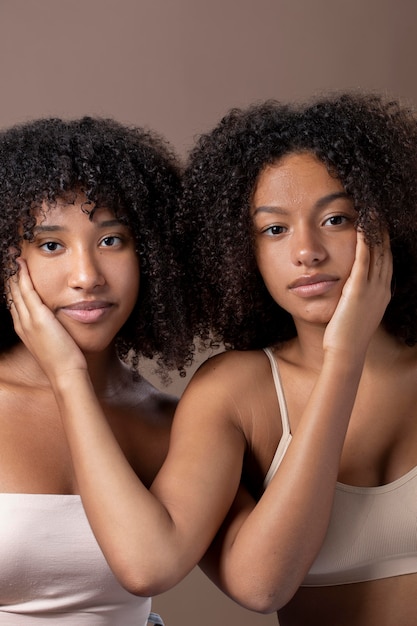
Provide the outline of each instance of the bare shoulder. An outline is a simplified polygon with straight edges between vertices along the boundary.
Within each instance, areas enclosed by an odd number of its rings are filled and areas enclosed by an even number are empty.
[[[181,400],[180,407],[186,405],[194,410],[194,414],[199,413],[202,420],[208,419],[221,421],[227,421],[241,429],[245,432],[247,439],[252,423],[253,415],[259,413],[261,406],[265,405],[265,398],[270,395],[272,379],[270,365],[266,356],[262,350],[256,351],[227,351],[210,358],[200,366],[187,387]]]
[[[262,349],[252,351],[228,351],[217,355],[207,360],[198,370],[191,381],[180,403],[179,418],[183,405],[190,416],[188,422],[180,422],[180,430],[188,429],[191,420],[197,414],[200,421],[196,436],[206,428],[205,423],[210,423],[212,429],[217,427],[218,439],[227,439],[228,433],[238,431],[244,444],[244,474],[252,479],[246,483],[252,493],[258,493],[282,434],[282,427],[279,404],[269,359]]]
[[[248,381],[254,382],[259,378],[261,379],[270,368],[266,355],[262,350],[244,351],[231,350],[223,352],[208,359],[203,363],[197,371],[193,379],[193,384],[214,384],[230,389],[234,389],[241,390],[247,387]]]

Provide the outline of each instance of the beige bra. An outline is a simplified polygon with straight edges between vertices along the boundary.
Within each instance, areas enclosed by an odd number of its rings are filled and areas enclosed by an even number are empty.
[[[326,537],[317,557],[301,586],[326,586],[361,582],[417,572],[417,466],[403,476],[391,483],[375,487],[355,487],[337,482],[331,517]],[[276,361],[270,349],[264,349],[270,361],[280,409],[283,434],[264,482],[265,489],[280,465],[292,438],[285,399]]]

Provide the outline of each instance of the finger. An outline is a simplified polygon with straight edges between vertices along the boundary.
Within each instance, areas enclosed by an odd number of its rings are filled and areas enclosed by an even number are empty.
[[[364,280],[368,280],[370,261],[370,250],[365,240],[364,234],[361,230],[357,230],[356,237],[356,245],[354,262],[352,268],[351,273],[352,279],[356,276],[360,279]]]
[[[366,241],[364,232],[358,228],[357,233],[357,238],[355,259],[362,263],[364,265],[368,266],[370,259],[370,247]]]
[[[381,271],[385,276],[386,280],[390,282],[392,278],[393,268],[393,263],[392,252],[390,242],[390,236],[387,230],[384,234],[384,239],[382,244],[383,250],[383,261]]]
[[[19,258],[17,260],[19,267],[17,279],[10,282],[10,287],[14,306],[19,316],[21,325],[24,331],[28,332],[38,326],[42,328],[47,324],[51,322],[55,317],[52,311],[46,306],[37,292],[31,278],[27,264],[23,259]]]
[[[14,307],[18,311],[19,315],[23,313],[25,308],[24,300],[22,296],[21,289],[21,285],[20,276],[22,269],[19,263],[19,268],[18,272],[9,278],[7,285],[10,305]]]
[[[7,305],[10,312],[12,318],[15,331],[19,337],[23,340],[24,336],[23,328],[21,322],[21,317],[17,307],[16,306],[15,299],[19,300],[19,296],[15,293],[14,297],[10,294],[7,299]]]
[[[24,334],[22,322],[22,317],[24,317],[24,311],[25,307],[21,295],[19,284],[19,274],[20,270],[14,274],[7,280],[6,287],[6,300],[9,311],[10,311],[14,326],[15,331],[22,340],[24,339]]]
[[[25,261],[19,258],[17,261],[19,268],[18,273],[13,276],[9,281],[9,285],[11,297],[11,307],[10,309],[16,333],[26,344],[28,331],[39,321],[39,315],[44,315],[43,308],[39,310],[39,304],[43,304],[35,290],[29,274],[28,268]]]
[[[22,259],[18,257],[17,261],[19,268],[18,273],[12,277],[9,283],[11,295],[14,303],[20,314],[23,314],[29,310],[32,303],[36,303],[40,301],[40,299],[33,285],[26,262]]]
[[[6,282],[5,288],[4,299],[5,300],[7,309],[11,310],[10,309],[13,303],[13,300],[10,288]]]
[[[382,242],[372,247],[372,256],[373,260],[371,266],[371,275],[375,275],[379,279],[385,282],[391,281],[392,275],[392,256],[389,233],[384,231]]]

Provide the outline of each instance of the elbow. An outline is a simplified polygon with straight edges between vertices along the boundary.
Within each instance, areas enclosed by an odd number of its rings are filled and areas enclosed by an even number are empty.
[[[276,579],[272,585],[271,580],[265,581],[251,576],[245,583],[240,579],[238,584],[232,585],[229,583],[227,591],[228,595],[243,607],[251,611],[262,614],[269,614],[277,612],[287,604],[292,598],[298,589],[298,585],[290,585],[286,579],[279,583]]]
[[[156,559],[150,563],[146,563],[138,559],[134,561],[115,564],[110,564],[115,576],[119,583],[125,590],[134,595],[144,597],[152,597],[158,595],[167,591],[176,585],[184,577],[175,566],[169,567],[169,563],[158,564]]]
[[[275,598],[264,597],[257,597],[250,600],[250,602],[246,604],[245,608],[258,613],[263,614],[270,614],[274,613],[280,609],[281,605],[276,602]]]
[[[233,594],[235,601],[245,608],[251,611],[262,614],[269,614],[274,613],[281,609],[291,598],[283,598],[282,594],[277,594],[257,593],[252,591],[251,595],[245,594]]]
[[[147,573],[139,572],[137,567],[132,571],[125,570],[115,574],[118,581],[125,590],[134,595],[144,597],[152,597],[165,592],[172,588],[177,582],[174,578],[166,575],[162,571],[153,573],[145,572]]]
[[[232,568],[230,561],[227,568],[223,569],[219,586],[239,604],[249,610],[262,614],[269,614],[279,611],[291,601],[302,583],[307,573],[309,566],[304,563],[298,564],[281,559],[279,565],[274,558],[268,567],[265,558],[257,565],[254,561],[249,565],[246,561],[243,567],[241,562],[236,566],[235,562]]]
[[[291,593],[281,591],[278,593],[262,594],[255,598],[254,602],[250,604],[254,607],[251,610],[255,611],[262,614],[270,614],[278,612],[281,609],[291,600],[294,595],[296,591],[292,591]]]
[[[116,577],[121,586],[128,592],[136,596],[147,597],[152,597],[166,590],[161,582],[162,581],[153,581],[149,579],[143,579],[139,576],[134,574],[128,574],[125,573],[116,575]]]
[[[152,597],[169,590],[172,587],[177,583],[171,582],[163,576],[148,576],[144,577],[137,573],[134,572],[130,573],[124,572],[120,574],[116,574],[116,578],[120,584],[125,590],[134,595],[144,597]]]

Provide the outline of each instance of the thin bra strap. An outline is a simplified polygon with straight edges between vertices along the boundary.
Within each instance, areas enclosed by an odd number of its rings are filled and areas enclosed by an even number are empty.
[[[266,488],[276,472],[284,456],[292,438],[291,434],[287,408],[281,380],[277,364],[273,354],[270,348],[264,348],[264,351],[270,362],[274,382],[278,400],[280,411],[283,434],[276,450],[273,460],[264,480],[264,488]]]

